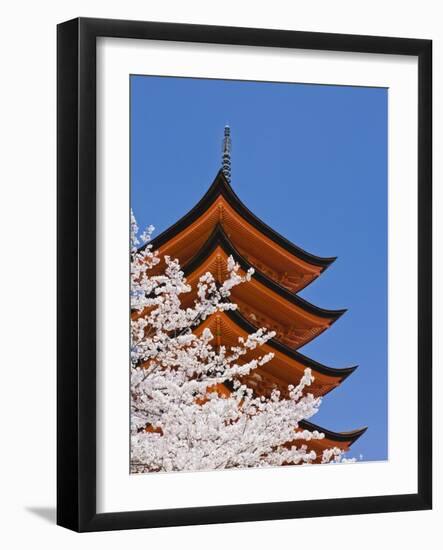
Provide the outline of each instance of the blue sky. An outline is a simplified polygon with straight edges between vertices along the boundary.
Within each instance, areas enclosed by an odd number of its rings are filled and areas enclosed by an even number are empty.
[[[299,294],[319,307],[349,310],[331,328],[299,351],[327,365],[339,368],[357,364],[359,368],[338,388],[325,397],[319,413],[311,420],[331,430],[345,431],[368,425],[368,430],[352,448],[351,456],[363,455],[363,460],[387,459],[387,89],[354,87],[139,76],[131,76],[131,203],[140,227],[154,224],[156,236],[194,206],[210,185],[220,167],[223,130],[226,123],[231,126],[232,146],[232,186],[243,202],[265,222],[287,238],[311,253],[322,256],[338,256],[337,262]]]

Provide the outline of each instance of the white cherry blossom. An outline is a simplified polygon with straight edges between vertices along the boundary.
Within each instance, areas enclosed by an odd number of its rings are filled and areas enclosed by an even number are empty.
[[[210,272],[206,273],[198,280],[193,307],[183,308],[181,296],[191,291],[178,261],[167,256],[160,258],[149,242],[153,229],[151,225],[139,238],[136,220],[131,212],[131,472],[185,471],[274,466],[286,464],[308,464],[318,459],[321,463],[342,461],[342,451],[337,448],[325,450],[320,458],[308,446],[308,442],[325,437],[321,432],[298,429],[300,421],[311,417],[318,411],[321,400],[308,391],[314,378],[310,369],[306,369],[298,385],[289,387],[285,397],[276,389],[267,397],[257,397],[249,387],[242,382],[242,377],[273,360],[273,353],[263,354],[252,360],[245,360],[249,351],[259,348],[276,334],[262,327],[246,338],[240,338],[236,347],[217,346],[209,328],[205,328],[199,336],[193,332],[200,323],[215,313],[238,308],[229,298],[234,285],[247,284],[253,274],[253,269],[243,276],[232,257],[227,260],[227,279],[219,286]],[[161,263],[162,273],[154,276],[151,269]],[[140,241],[146,245],[139,249]]]

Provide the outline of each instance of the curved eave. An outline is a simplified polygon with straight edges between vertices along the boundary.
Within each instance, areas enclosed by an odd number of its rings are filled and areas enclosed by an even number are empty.
[[[328,267],[337,257],[332,257],[326,258],[317,256],[310,253],[297,246],[282,236],[271,228],[252,213],[241,201],[227,181],[221,169],[217,174],[211,186],[199,202],[186,214],[179,220],[150,242],[154,249],[159,248],[191,224],[202,215],[215,200],[218,196],[222,195],[225,199],[236,212],[252,226],[265,235],[279,246],[300,259],[312,265],[320,267],[322,271]],[[143,249],[146,245],[140,248]]]
[[[351,445],[357,441],[367,430],[367,426],[359,429],[346,432],[336,432],[324,428],[308,421],[303,420],[299,422],[299,426],[310,431],[316,430],[324,434],[327,439],[341,443],[347,442]]]
[[[343,381],[356,370],[357,366],[353,366],[339,369],[327,366],[320,363],[283,344],[275,339],[271,339],[266,342],[265,346],[268,346],[283,354],[304,366],[327,376],[339,378]],[[257,329],[243,316],[236,310],[227,310],[221,313],[227,316],[230,320],[240,328],[249,334],[255,333]]]
[[[246,273],[251,268],[255,269],[253,277],[262,284],[289,302],[295,305],[306,312],[321,318],[326,319],[332,324],[347,311],[346,309],[336,310],[329,310],[318,307],[288,290],[264,274],[245,259],[234,246],[219,223],[214,230],[208,239],[195,256],[185,265],[183,269],[185,276],[188,276],[196,270],[210,255],[219,245],[229,257],[230,254]]]

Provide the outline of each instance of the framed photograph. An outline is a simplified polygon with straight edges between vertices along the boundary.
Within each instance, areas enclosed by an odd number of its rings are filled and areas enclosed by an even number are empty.
[[[81,18],[58,25],[58,524],[77,531],[90,531],[430,509],[432,505],[431,252],[431,104],[432,44],[429,40]]]

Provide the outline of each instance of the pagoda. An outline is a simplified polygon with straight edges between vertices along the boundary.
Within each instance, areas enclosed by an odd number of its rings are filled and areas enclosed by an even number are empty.
[[[355,370],[356,366],[338,369],[324,365],[300,353],[298,349],[318,336],[332,325],[346,310],[329,310],[317,307],[296,294],[315,280],[336,258],[322,258],[306,252],[280,235],[252,213],[241,201],[231,186],[231,148],[230,127],[226,126],[224,132],[222,166],[206,193],[196,205],[177,222],[151,241],[152,247],[162,256],[167,255],[178,260],[193,291],[185,295],[182,301],[184,306],[191,306],[196,296],[198,278],[209,270],[220,285],[227,277],[227,258],[232,255],[243,275],[252,267],[255,272],[249,282],[235,286],[231,291],[231,299],[238,305],[238,309],[215,313],[195,328],[194,332],[199,335],[207,326],[215,336],[216,345],[236,346],[240,337],[245,337],[263,326],[275,332],[275,337],[246,356],[246,361],[269,352],[274,354],[273,359],[241,379],[259,396],[268,396],[277,387],[285,397],[288,385],[297,385],[307,366],[311,369],[315,379],[309,390],[316,396],[324,396],[338,386]],[[345,451],[365,432],[366,428],[345,432],[334,432],[307,421],[301,421],[298,429],[318,430],[326,435],[324,439],[307,442],[308,448],[315,451],[320,460],[323,449],[337,447]],[[229,388],[223,387],[216,390],[229,395]]]

